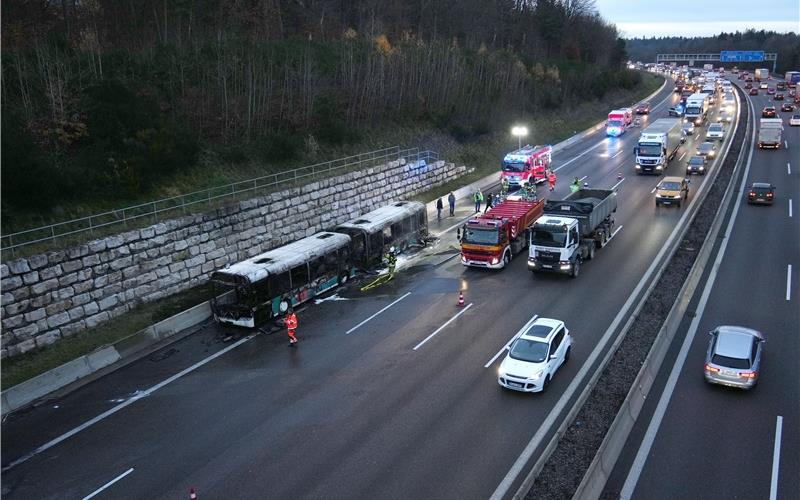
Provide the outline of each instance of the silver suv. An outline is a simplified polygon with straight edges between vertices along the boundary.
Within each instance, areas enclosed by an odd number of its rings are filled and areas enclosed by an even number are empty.
[[[704,368],[704,375],[707,382],[744,389],[749,389],[755,386],[758,380],[764,341],[763,335],[754,329],[738,326],[718,326],[709,333],[711,338],[707,352]]]

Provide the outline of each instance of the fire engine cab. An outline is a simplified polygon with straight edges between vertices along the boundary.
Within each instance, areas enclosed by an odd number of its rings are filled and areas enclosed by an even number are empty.
[[[505,178],[510,186],[518,186],[524,183],[536,184],[546,182],[546,171],[549,167],[551,160],[552,147],[548,145],[541,145],[533,146],[527,145],[522,148],[505,155],[502,164],[501,181]]]

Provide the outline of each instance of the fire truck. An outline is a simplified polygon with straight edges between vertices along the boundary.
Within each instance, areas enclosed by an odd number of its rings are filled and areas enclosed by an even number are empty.
[[[527,230],[543,214],[545,199],[534,200],[518,196],[510,196],[506,200],[490,209],[485,213],[469,220],[466,225],[461,243],[461,261],[464,266],[502,269],[511,261],[512,257],[526,248],[528,244]]]
[[[542,183],[546,181],[546,171],[549,167],[551,160],[552,147],[549,145],[541,145],[533,146],[528,145],[505,155],[502,164],[501,181],[505,178],[510,186],[518,186],[525,183],[534,184]]]

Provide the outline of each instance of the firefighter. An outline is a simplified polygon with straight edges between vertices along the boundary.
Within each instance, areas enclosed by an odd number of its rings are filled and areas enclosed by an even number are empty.
[[[550,170],[547,177],[550,191],[554,191],[557,178],[556,173],[552,170]]]
[[[391,246],[385,257],[387,262],[387,266],[389,271],[389,275],[393,275],[395,271],[396,263],[397,259],[395,253],[395,248]]]
[[[509,189],[509,182],[507,178],[506,177],[502,177],[501,182],[501,196],[505,196],[508,193]]]
[[[570,186],[570,190],[572,193],[576,192],[581,189],[580,188],[580,182],[579,178],[575,177],[574,180]]]
[[[293,308],[289,307],[285,320],[285,324],[287,328],[287,332],[289,340],[289,345],[294,346],[298,341],[295,335],[295,331],[298,325],[297,317],[293,310]]]

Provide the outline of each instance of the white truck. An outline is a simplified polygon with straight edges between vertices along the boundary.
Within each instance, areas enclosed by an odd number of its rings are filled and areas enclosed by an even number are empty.
[[[661,174],[667,169],[669,161],[673,159],[681,144],[686,141],[682,131],[682,123],[680,118],[660,118],[650,125],[641,133],[638,144],[634,149],[636,157],[636,164],[635,169],[637,174],[645,173],[656,174]]]
[[[760,149],[765,148],[780,148],[783,128],[783,123],[781,118],[761,118],[758,134],[758,146]]]
[[[690,121],[697,126],[702,125],[706,118],[710,105],[709,98],[709,94],[701,92],[693,94],[687,98],[685,112],[684,116],[686,121]]]
[[[755,69],[754,76],[756,81],[765,81],[769,79],[769,70],[765,68]]]
[[[529,233],[529,250],[528,267],[533,273],[542,272],[554,272],[568,274],[574,278],[578,277],[582,261],[593,259],[595,250],[604,247],[613,236],[614,221],[613,214],[617,208],[617,192],[612,190],[594,189],[580,189],[561,200],[549,200],[545,203],[544,214],[535,221]]]

